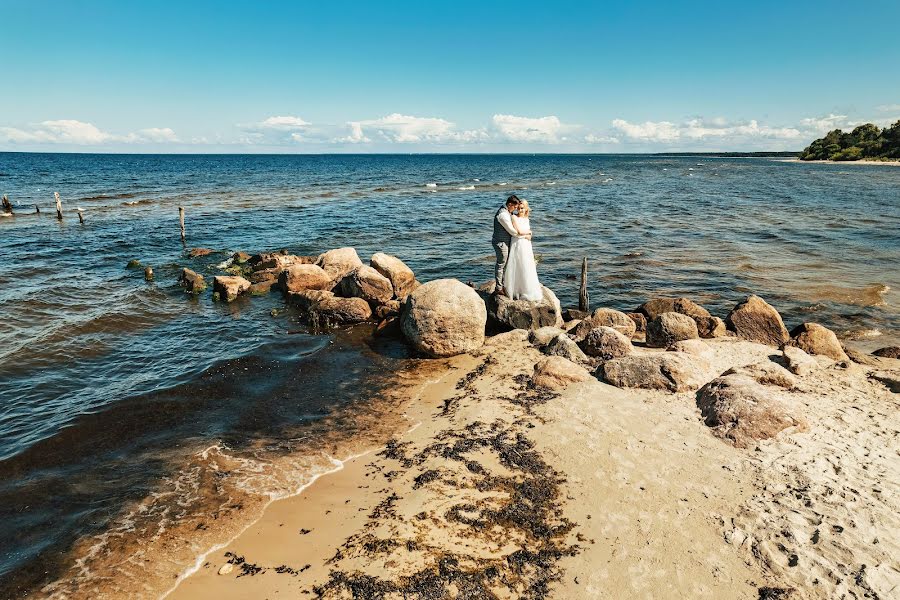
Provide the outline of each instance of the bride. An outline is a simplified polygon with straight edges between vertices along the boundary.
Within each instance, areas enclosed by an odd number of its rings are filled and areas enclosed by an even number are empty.
[[[543,297],[543,292],[537,276],[536,267],[530,236],[531,232],[529,217],[531,208],[526,200],[521,200],[511,220],[517,235],[513,236],[508,259],[504,273],[503,287],[509,297],[514,300],[540,301]]]

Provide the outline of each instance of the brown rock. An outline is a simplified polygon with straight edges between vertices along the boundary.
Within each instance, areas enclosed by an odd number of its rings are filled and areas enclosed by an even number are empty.
[[[238,276],[215,276],[213,282],[213,287],[214,293],[219,293],[219,298],[227,302],[233,301],[241,294],[247,291],[251,285],[249,281],[242,277]]]
[[[673,312],[664,312],[647,323],[646,340],[647,346],[653,348],[666,348],[679,341],[699,338],[696,322],[691,317],[681,313]]]
[[[311,305],[309,309],[310,319],[315,326],[322,327],[357,323],[369,320],[372,316],[372,312],[368,303],[360,298],[345,298],[333,296],[325,297]]]
[[[285,253],[261,253],[250,257],[246,263],[255,271],[258,271],[271,269],[275,271],[276,275],[286,268],[294,265],[305,264],[313,264],[317,261],[318,257],[302,256],[292,255]]]
[[[656,389],[678,392],[695,390],[708,381],[714,375],[711,364],[701,357],[675,352],[667,352],[648,355],[631,355],[604,362],[598,370],[598,374],[604,381],[618,387]]]
[[[725,321],[727,328],[742,338],[777,347],[781,347],[789,338],[788,332],[778,312],[761,298],[752,294],[744,301],[735,306]]]
[[[487,318],[487,312],[484,301],[474,289],[455,279],[441,279],[424,284],[410,294],[402,312],[401,327],[406,338],[415,349],[424,354],[436,357],[452,356],[476,350],[483,345]]]
[[[303,310],[308,310],[318,302],[334,297],[333,292],[326,290],[299,290],[292,292],[286,292],[287,301]]]
[[[374,305],[383,304],[391,300],[394,294],[391,281],[380,273],[373,267],[362,265],[343,278],[340,283],[340,289],[342,294],[347,297],[358,297]]]
[[[836,361],[849,360],[834,332],[827,328],[815,323],[803,323],[791,331],[791,338],[785,345],[799,348],[811,355],[823,355]]]
[[[785,346],[783,349],[783,357],[789,371],[796,375],[803,376],[816,371],[820,369],[820,365],[815,359],[799,348],[791,346]]]
[[[274,280],[267,280],[267,281],[252,283],[248,291],[250,295],[257,296],[267,294],[270,292],[271,288],[277,282]]]
[[[399,316],[401,305],[399,301],[395,300],[391,300],[386,303],[375,308],[374,314],[380,319],[384,319],[393,316]]]
[[[676,342],[667,348],[669,351],[680,352],[700,356],[707,356],[711,353],[712,349],[708,344],[699,339],[689,339]]]
[[[707,339],[723,337],[727,336],[727,328],[725,322],[721,318],[713,316],[698,316],[693,317],[698,329],[698,333],[701,338]]]
[[[888,346],[890,347],[885,347],[875,350],[872,354],[878,357],[885,358],[900,359],[900,347],[894,346]]]
[[[617,358],[628,355],[632,352],[632,345],[630,339],[617,330],[612,327],[600,326],[591,330],[578,346],[589,356],[606,360]]]
[[[401,337],[402,333],[400,325],[400,320],[398,316],[393,316],[382,319],[378,324],[374,333],[375,337]]]
[[[638,312],[632,313],[627,313],[627,315],[635,324],[636,329],[636,333],[642,333],[646,331],[647,319],[645,315]]]
[[[707,384],[698,392],[697,403],[706,424],[712,428],[716,436],[730,441],[736,446],[742,448],[752,447],[756,441],[771,438],[788,427],[795,427],[802,431],[807,427],[805,420],[790,407],[787,402],[774,392],[772,388],[765,387],[748,376],[739,374],[730,374],[715,379]]]
[[[581,320],[585,319],[586,317],[591,316],[589,312],[571,308],[567,308],[562,311],[562,314],[564,321]]]
[[[613,309],[605,308],[597,308],[586,321],[589,321],[596,326],[602,326],[614,328],[630,340],[635,334],[637,327],[636,323],[627,314]]]
[[[200,293],[206,289],[207,285],[202,275],[199,274],[188,268],[183,268],[178,280],[179,284],[189,293],[194,294]]]
[[[734,367],[726,371],[723,375],[731,375],[733,374],[746,376],[761,384],[768,385],[773,385],[787,389],[791,389],[796,386],[797,381],[793,374],[783,367],[769,360],[766,360],[742,366]]]
[[[664,313],[671,312],[683,314],[693,318],[710,316],[710,314],[706,309],[687,298],[656,298],[646,302],[637,308],[636,312],[643,314],[646,318],[648,322],[653,320]]]
[[[538,329],[529,331],[528,341],[535,346],[540,347],[544,346],[552,340],[560,335],[566,333],[562,329],[552,326],[546,326]]]
[[[350,247],[336,249],[330,250],[319,257],[316,264],[323,269],[329,276],[334,285],[363,264],[359,258],[354,248]]]
[[[489,295],[486,302],[490,319],[498,327],[504,329],[536,329],[547,326],[561,327],[563,323],[561,305],[553,291],[542,285],[543,298],[539,301],[515,300],[505,296]]]
[[[276,283],[281,270],[271,269],[264,269],[266,270],[252,271],[247,278],[254,283],[270,282]]]
[[[188,252],[189,258],[196,258],[206,256],[211,254],[215,252],[214,250],[206,248],[193,248]]]
[[[870,366],[881,366],[884,361],[881,357],[873,354],[867,354],[851,347],[845,346],[842,348],[852,362],[863,365]]]
[[[302,264],[297,264],[284,269],[279,276],[279,285],[284,293],[288,293],[303,290],[329,290],[332,286],[332,279],[323,269],[316,265]]]
[[[560,356],[550,356],[538,362],[534,369],[532,380],[535,386],[553,389],[562,389],[573,383],[585,382],[592,379],[590,374],[586,369]]]
[[[232,255],[232,259],[234,263],[242,264],[248,262],[251,257],[251,255],[247,253],[242,251],[238,251]]]
[[[580,364],[590,364],[590,359],[573,340],[564,334],[560,334],[545,345],[542,349],[542,353],[552,356],[560,356],[573,362]]]
[[[394,296],[399,299],[405,299],[408,294],[414,289],[416,281],[413,271],[400,259],[384,253],[375,253],[370,260],[370,265],[382,275],[388,279],[392,286]]]

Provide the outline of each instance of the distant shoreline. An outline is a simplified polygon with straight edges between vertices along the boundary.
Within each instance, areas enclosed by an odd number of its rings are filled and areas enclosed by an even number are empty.
[[[780,159],[779,162],[785,162],[811,164],[824,164],[845,165],[858,164],[875,165],[900,166],[900,160],[872,160],[862,159],[851,161],[814,160],[804,160],[797,158]]]

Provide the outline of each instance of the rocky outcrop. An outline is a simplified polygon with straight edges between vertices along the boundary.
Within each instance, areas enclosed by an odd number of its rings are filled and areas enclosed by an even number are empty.
[[[563,323],[561,306],[557,297],[550,289],[542,286],[543,296],[542,301],[534,302],[523,300],[513,300],[507,297],[494,294],[489,295],[486,301],[490,318],[493,325],[501,329],[536,329],[547,326],[562,327]]]
[[[742,448],[752,447],[757,441],[771,438],[789,427],[805,430],[807,426],[803,417],[796,412],[772,388],[762,385],[747,375],[739,374],[729,374],[715,379],[702,387],[697,395],[697,404],[700,409],[706,425],[712,428],[716,436],[730,441],[736,446]]]
[[[693,318],[700,317],[707,317],[711,315],[706,309],[687,298],[656,298],[646,302],[637,308],[636,312],[643,314],[646,318],[648,322],[653,320],[664,313],[673,312],[686,315]]]
[[[279,285],[285,294],[302,290],[330,290],[332,287],[332,280],[328,273],[318,266],[309,264],[298,264],[286,268],[282,271],[279,277]]]
[[[614,328],[605,326],[600,326],[591,330],[578,346],[589,356],[605,360],[626,356],[632,352],[632,345],[630,339]]]
[[[333,298],[334,294],[330,291],[326,290],[300,290],[292,292],[286,292],[285,295],[289,303],[303,310],[308,310],[317,303],[326,299]]]
[[[643,333],[646,331],[647,319],[645,315],[638,312],[632,313],[627,313],[627,315],[635,324],[635,333]]]
[[[607,308],[598,308],[588,317],[582,320],[580,325],[583,335],[579,336],[583,339],[584,335],[590,330],[586,328],[589,324],[592,328],[601,326],[614,328],[630,340],[634,335],[637,327],[634,321],[623,312]]]
[[[529,332],[528,341],[537,347],[542,347],[558,336],[565,333],[562,329],[552,326],[546,326]]]
[[[889,346],[878,349],[871,353],[874,355],[881,358],[885,358],[900,359],[900,347],[894,346]]]
[[[394,296],[399,299],[405,299],[414,288],[416,283],[414,272],[400,259],[390,255],[380,252],[373,255],[370,260],[370,265],[379,273],[390,281]]]
[[[188,268],[183,268],[178,280],[178,282],[188,293],[197,294],[205,290],[207,286],[203,276]]]
[[[542,352],[548,355],[555,356],[560,356],[578,364],[590,364],[590,359],[581,349],[576,342],[571,339],[565,334],[560,334],[549,342],[542,348]]]
[[[591,377],[590,373],[581,366],[559,356],[550,356],[537,363],[534,369],[532,380],[535,386],[553,389],[562,389],[571,384],[589,381]]]
[[[333,295],[323,297],[308,308],[310,321],[317,327],[326,327],[363,322],[371,319],[372,313],[369,303],[360,298],[351,298],[337,297]]]
[[[784,345],[799,348],[810,355],[822,355],[836,361],[849,360],[834,332],[824,326],[814,323],[803,323],[791,331],[791,339]]]
[[[241,294],[247,291],[250,287],[251,283],[243,277],[237,276],[215,276],[213,282],[213,291],[218,294],[219,298],[227,302],[233,301]]]
[[[791,389],[795,387],[797,383],[796,377],[783,367],[769,360],[758,362],[732,368],[726,371],[723,375],[740,375],[748,377],[761,384],[766,385],[772,385],[787,389]]]
[[[745,339],[777,347],[781,347],[790,337],[778,311],[758,296],[752,295],[735,307],[725,320],[728,329]]]
[[[799,348],[791,346],[785,346],[783,350],[783,357],[789,371],[795,375],[804,376],[820,369],[820,365],[815,359]]]
[[[318,257],[310,256],[300,256],[282,253],[262,253],[251,256],[247,261],[247,265],[254,271],[273,270],[277,276],[284,269],[294,265],[307,264],[313,264],[317,261]]]
[[[664,312],[647,323],[646,338],[646,343],[649,348],[666,348],[679,341],[699,338],[696,322],[691,317],[684,314],[673,312]]]
[[[617,387],[655,389],[679,392],[696,390],[713,376],[712,368],[708,361],[700,357],[674,352],[667,352],[648,355],[632,355],[607,361],[599,367],[597,374],[602,380]]]
[[[427,355],[437,357],[451,356],[472,351],[483,346],[487,316],[486,304],[475,290],[455,279],[439,279],[424,284],[409,295],[401,317],[401,327],[404,335],[415,349]]]
[[[331,280],[333,285],[336,285],[345,277],[363,264],[359,258],[355,249],[350,247],[336,249],[330,250],[319,256],[316,265],[320,267],[327,273]]]
[[[394,295],[393,287],[390,280],[373,267],[362,265],[343,278],[340,283],[340,289],[342,294],[347,297],[355,297],[363,299],[373,305],[383,304],[391,300]]]
[[[699,316],[693,318],[697,326],[699,337],[706,339],[724,337],[728,335],[726,324],[721,318],[713,316]]]

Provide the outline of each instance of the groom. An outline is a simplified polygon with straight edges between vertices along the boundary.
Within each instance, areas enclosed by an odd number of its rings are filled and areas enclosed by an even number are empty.
[[[495,215],[493,226],[492,244],[495,250],[496,257],[495,274],[495,291],[497,295],[505,296],[506,292],[503,287],[503,279],[512,239],[517,233],[512,223],[512,214],[519,208],[520,200],[516,195],[512,195],[507,198],[505,205],[499,209]]]

